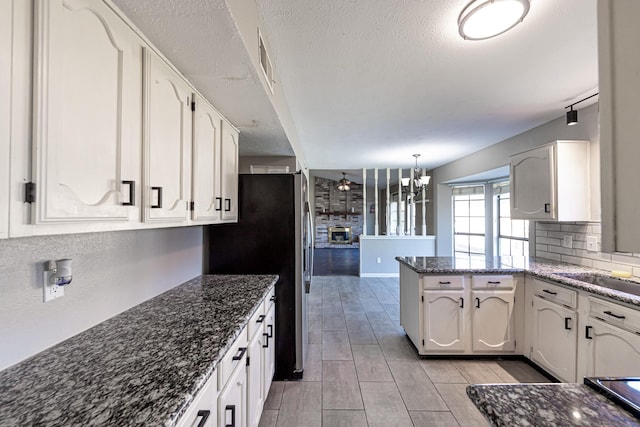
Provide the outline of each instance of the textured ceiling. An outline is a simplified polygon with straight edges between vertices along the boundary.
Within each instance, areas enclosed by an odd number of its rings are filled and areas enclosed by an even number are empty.
[[[296,125],[308,164],[314,169],[412,166],[412,153],[421,153],[421,167],[434,167],[532,128],[562,115],[566,105],[597,90],[596,0],[532,0],[530,13],[521,24],[501,36],[483,41],[465,41],[458,34],[457,17],[469,0],[256,0],[263,20],[263,29],[272,51],[271,55]]]
[[[596,0],[531,0],[531,10],[523,23],[499,37],[483,41],[464,41],[457,33],[457,17],[469,0],[255,0],[262,22],[261,31],[270,49],[271,58],[297,131],[306,163],[310,169],[341,169],[413,167],[412,153],[422,153],[419,166],[433,168],[532,128],[564,114],[565,106],[597,90]],[[293,155],[289,144],[223,0],[112,0],[241,131],[240,155]]]
[[[145,35],[212,103],[226,117],[240,130],[240,155],[246,156],[259,155],[277,155],[292,156],[293,152],[272,105],[263,88],[229,12],[223,0],[112,0]]]

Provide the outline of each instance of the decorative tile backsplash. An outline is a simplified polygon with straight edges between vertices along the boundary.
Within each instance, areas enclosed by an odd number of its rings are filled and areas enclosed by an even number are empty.
[[[598,243],[598,249],[601,241],[601,224],[597,222],[565,222],[561,223],[551,222],[543,222],[537,221],[535,225],[535,256],[608,271],[617,270],[627,271],[634,276],[640,276],[640,254],[620,253],[608,253],[597,251],[587,251],[587,236],[596,236]],[[570,234],[572,240],[571,248],[563,247],[563,239]]]

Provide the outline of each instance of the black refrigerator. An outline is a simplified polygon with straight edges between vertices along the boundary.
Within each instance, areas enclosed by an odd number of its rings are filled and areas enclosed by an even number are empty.
[[[276,303],[275,310],[275,380],[302,379],[308,339],[307,299],[311,278],[313,244],[311,215],[309,210],[307,182],[305,176],[299,172],[295,174],[239,174],[238,223],[206,226],[204,232],[204,248],[203,273],[208,274],[279,274],[279,279],[275,287]]]

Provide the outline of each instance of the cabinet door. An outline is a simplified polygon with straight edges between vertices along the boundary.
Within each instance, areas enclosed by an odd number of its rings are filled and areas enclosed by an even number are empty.
[[[137,208],[126,205],[136,203],[128,197],[135,193],[133,186],[139,182],[140,125],[142,47],[133,33],[101,0],[36,0],[35,5],[35,54],[33,123],[34,133],[33,179],[36,184],[36,201],[33,205],[35,223],[53,223],[99,221],[126,221],[130,218],[137,219]]]
[[[452,351],[463,351],[465,346],[464,339],[465,330],[464,325],[464,303],[462,291],[424,291],[424,349],[429,350]]]
[[[268,395],[275,371],[275,304],[271,302],[271,305],[267,312],[265,319],[263,336],[265,340],[263,347],[263,365],[264,363],[263,371],[264,378],[263,382],[264,392],[265,399]]]
[[[13,1],[7,1],[0,2],[0,57],[4,59],[0,64],[0,94],[0,141],[7,141],[4,143],[0,144],[0,238],[7,238],[9,221],[8,217],[9,209],[9,177],[10,141],[11,97],[7,95],[11,93],[12,85],[11,73],[12,41]]]
[[[553,145],[548,145],[512,157],[510,165],[511,211],[511,217],[515,219],[555,219],[555,195],[554,191],[555,185],[554,149]]]
[[[227,123],[223,122],[222,151],[222,169],[221,173],[223,206],[222,219],[226,222],[237,222],[238,194],[238,133]]]
[[[247,375],[245,367],[246,362],[246,358],[243,357],[238,366],[234,371],[221,391],[218,398],[218,414],[219,418],[218,423],[219,426],[223,426],[246,427],[246,383]]]
[[[585,333],[585,338],[587,342],[587,376],[615,376],[635,377],[640,376],[640,336],[616,327],[607,324],[593,317],[589,317]]]
[[[576,312],[545,300],[538,297],[533,297],[533,314],[531,336],[531,359],[561,380],[567,382],[576,382],[577,337],[577,316]]]
[[[472,310],[472,351],[515,351],[514,323],[512,315],[514,304],[514,295],[513,291],[506,292],[494,291],[474,291],[472,294],[473,305]]]
[[[220,219],[223,204],[220,195],[220,166],[221,132],[222,117],[203,99],[196,97],[195,102],[193,141],[192,182],[192,197],[194,204],[192,215],[192,221],[212,223]]]
[[[266,341],[262,333],[262,327],[255,334],[249,343],[247,351],[248,362],[247,371],[247,426],[252,427],[257,427],[259,423],[264,403],[264,387],[263,383],[264,379],[263,374],[263,345]]]
[[[192,128],[190,103],[191,89],[186,82],[161,59],[154,53],[147,49],[145,53],[145,71],[144,128],[145,132],[144,143],[144,172],[145,176],[144,191],[144,220],[148,222],[182,222],[187,220],[189,193],[189,174],[191,135]]]

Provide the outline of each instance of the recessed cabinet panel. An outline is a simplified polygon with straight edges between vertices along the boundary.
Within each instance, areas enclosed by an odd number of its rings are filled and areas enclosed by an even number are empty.
[[[578,325],[576,312],[545,300],[539,297],[533,297],[533,314],[531,335],[531,359],[562,381],[571,382],[576,382],[577,333]]]
[[[193,155],[193,168],[192,172],[193,180],[192,194],[194,203],[194,209],[192,215],[192,221],[213,223],[219,220],[223,207],[223,201],[220,196],[221,190],[220,174],[221,132],[222,117],[203,99],[196,97],[196,105],[194,114]]]
[[[141,46],[130,30],[103,2],[96,0],[37,0],[35,4],[35,20],[34,125],[34,179],[36,187],[35,219],[36,223],[92,221],[125,221],[138,210],[122,203],[135,202],[129,198],[131,188],[139,179],[139,148],[140,140]]]
[[[4,143],[0,144],[0,238],[7,238],[9,222],[8,216],[9,210],[9,188],[10,142],[11,97],[2,95],[0,98],[0,141],[7,141]],[[5,94],[11,93],[12,85],[11,72],[12,42],[13,1],[6,0],[0,3],[0,57],[4,59],[0,64],[0,93]]]
[[[636,377],[640,376],[640,336],[607,324],[593,317],[589,317],[585,338],[587,350],[587,376],[611,376]]]
[[[489,291],[472,292],[472,347],[473,351],[515,351],[514,322],[513,317],[514,297],[514,293],[510,291],[505,292],[497,291],[493,292]]]
[[[190,105],[191,89],[184,80],[161,59],[149,50],[145,50],[145,97],[144,101],[145,121],[144,153],[145,177],[144,187],[145,221],[181,222],[186,221],[189,197],[189,147],[191,143],[191,110]]]
[[[464,351],[465,347],[464,338],[464,304],[462,291],[424,291],[424,349],[429,350],[454,351]]]
[[[242,357],[239,362],[239,366],[234,371],[225,386],[220,392],[218,399],[218,426],[224,426],[245,427],[247,414],[246,403],[246,389],[247,373],[245,367],[246,361],[246,357]]]
[[[237,222],[238,202],[238,132],[225,122],[223,122],[222,151],[222,199],[223,204],[222,211],[222,219],[226,222]]]
[[[546,146],[512,157],[510,170],[511,182],[511,198],[512,210],[511,217],[516,218],[524,218],[551,219],[555,218],[554,203],[554,151],[553,146]]]
[[[275,372],[275,305],[272,301],[269,307],[269,299],[266,299],[267,310],[264,326],[263,337],[265,338],[263,359],[264,368],[263,369],[264,380],[263,381],[264,393],[265,399],[268,394]]]

